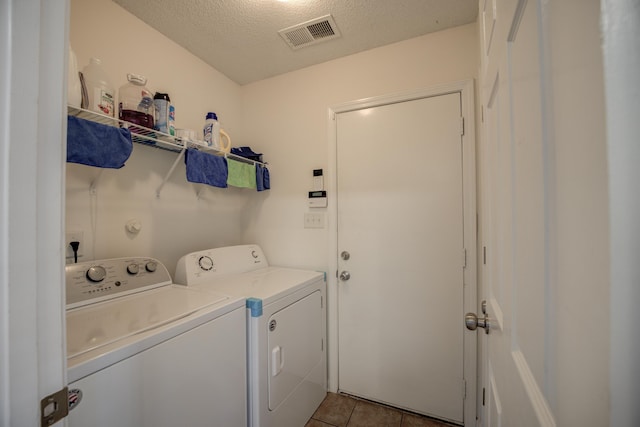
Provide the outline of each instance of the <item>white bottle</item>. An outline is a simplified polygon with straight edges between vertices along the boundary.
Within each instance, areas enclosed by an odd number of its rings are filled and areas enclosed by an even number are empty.
[[[217,115],[213,112],[209,112],[206,116],[205,124],[203,130],[204,136],[204,140],[207,146],[218,150],[220,146],[219,144],[220,132],[220,125],[217,119]]]
[[[68,70],[67,93],[67,104],[76,108],[81,108],[82,91],[78,71],[77,58],[71,46],[69,46],[69,59]]]
[[[89,103],[86,109],[110,116],[114,117],[114,109],[115,89],[111,84],[108,77],[101,64],[100,59],[95,58],[91,58],[89,64],[82,69],[83,76],[87,91]]]

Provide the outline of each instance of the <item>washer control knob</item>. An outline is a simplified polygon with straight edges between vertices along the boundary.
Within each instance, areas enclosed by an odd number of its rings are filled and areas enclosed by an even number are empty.
[[[106,269],[102,266],[98,265],[90,267],[87,271],[86,274],[87,279],[92,282],[99,282],[103,280],[106,276]]]
[[[157,268],[157,263],[154,261],[150,261],[146,263],[145,267],[146,271],[151,272],[155,272]]]
[[[202,270],[207,271],[213,270],[212,269],[214,264],[212,258],[206,255],[205,256],[201,256],[198,261],[199,266]]]
[[[132,263],[127,266],[127,272],[132,275],[134,275],[138,274],[139,270],[139,265],[136,263]]]

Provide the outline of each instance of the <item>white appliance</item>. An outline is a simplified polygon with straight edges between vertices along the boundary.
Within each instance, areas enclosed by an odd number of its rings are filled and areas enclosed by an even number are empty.
[[[303,427],[326,396],[326,287],[324,273],[312,271],[269,266],[267,260],[260,247],[256,245],[243,245],[206,250],[185,255],[178,262],[175,278],[176,283],[187,284],[189,289],[198,289],[218,292],[247,298],[247,315],[249,423],[250,427]]]
[[[67,327],[67,352],[70,410],[67,424],[71,427],[155,427],[195,426],[247,427],[246,370],[246,320],[244,299],[182,286],[173,285],[167,269],[156,259],[135,257],[112,259],[68,265],[66,269]]]

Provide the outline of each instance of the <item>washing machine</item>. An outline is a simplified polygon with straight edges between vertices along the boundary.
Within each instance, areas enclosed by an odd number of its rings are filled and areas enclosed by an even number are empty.
[[[66,310],[68,381],[70,409],[67,424],[71,427],[155,427],[195,426],[247,427],[246,366],[246,304],[243,298],[174,285],[165,266],[154,258],[130,257],[79,263],[66,266]]]
[[[206,250],[187,254],[180,259],[176,267],[175,282],[186,285],[190,289],[210,291],[246,298],[248,365],[248,409],[249,427],[303,427],[326,396],[326,282],[324,272],[270,266],[261,248],[257,245],[243,245]]]

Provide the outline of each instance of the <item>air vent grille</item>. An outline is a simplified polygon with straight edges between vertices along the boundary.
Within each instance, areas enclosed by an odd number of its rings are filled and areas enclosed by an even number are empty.
[[[335,38],[340,37],[340,33],[331,15],[328,15],[297,25],[281,30],[278,32],[292,49],[297,49],[321,42],[330,40]]]
[[[329,37],[336,35],[331,25],[328,21],[324,20],[324,21],[314,24],[307,26],[308,30],[314,39]]]

